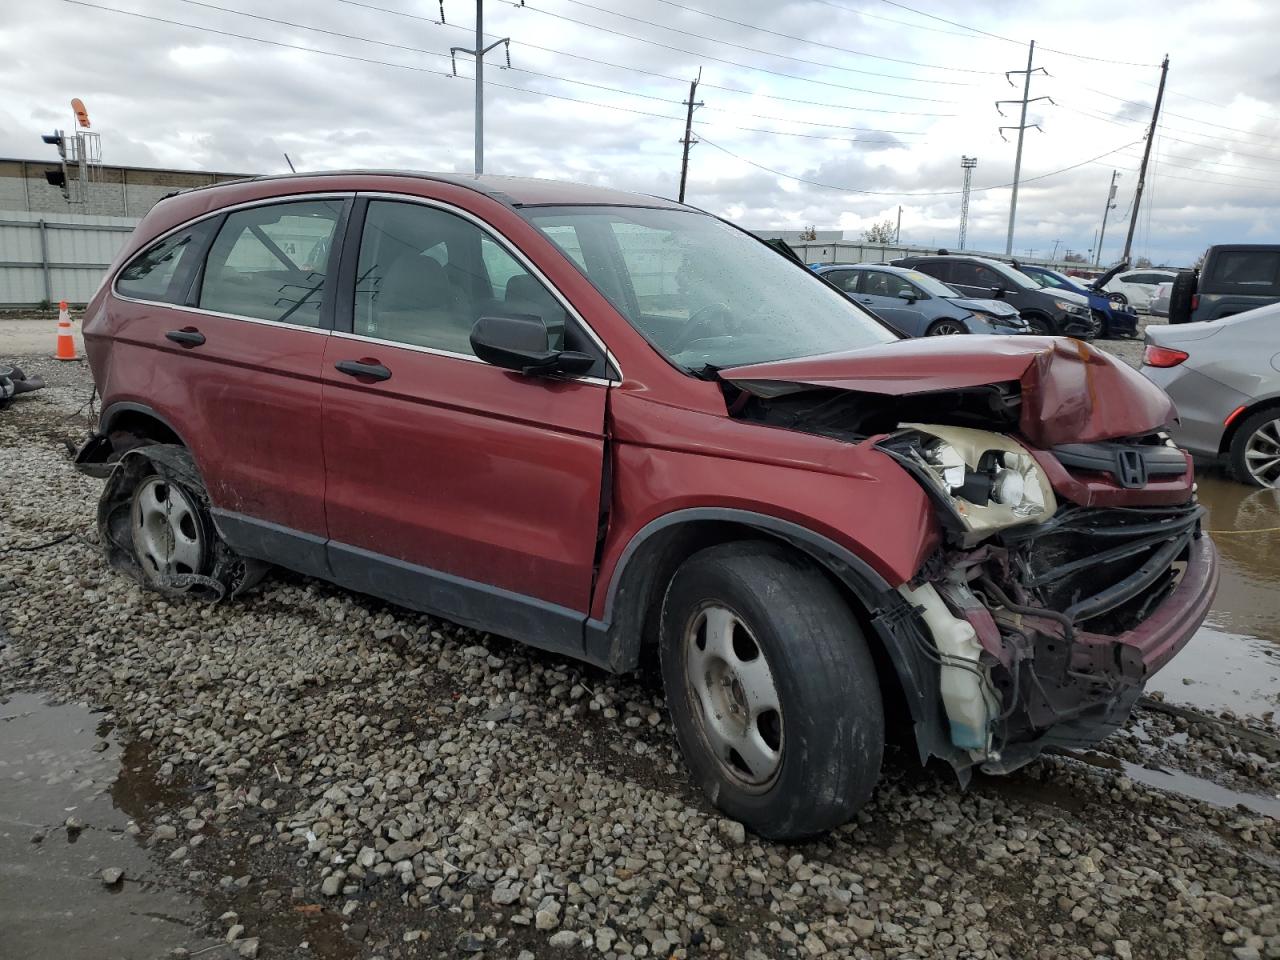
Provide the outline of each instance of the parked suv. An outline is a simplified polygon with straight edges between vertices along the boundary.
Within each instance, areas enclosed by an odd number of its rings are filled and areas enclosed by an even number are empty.
[[[1280,301],[1280,245],[1236,245],[1210,246],[1199,270],[1180,271],[1173,280],[1169,298],[1168,314],[1171,324],[1221,319]]]
[[[1136,311],[1133,307],[1121,304],[1102,293],[1100,289],[1120,267],[1115,267],[1096,282],[1077,279],[1055,270],[1014,260],[1011,265],[1047,289],[1071,292],[1084,297],[1093,316],[1098,325],[1098,338],[1122,337],[1133,338],[1137,337],[1138,319]]]
[[[914,269],[932,276],[957,289],[966,297],[1004,300],[1016,308],[1035,332],[1091,339],[1099,333],[1099,324],[1090,311],[1087,298],[1071,292],[1045,289],[1038,283],[1007,264],[986,257],[939,255],[907,257],[892,261],[893,265]]]
[[[676,203],[604,189],[514,178],[342,173],[247,180],[182,193],[160,202],[134,231],[84,315],[85,346],[103,402],[100,430],[76,456],[83,471],[107,478],[99,505],[100,534],[110,564],[168,597],[233,598],[276,565],[623,673],[656,651],[674,727],[694,779],[727,814],[769,838],[803,836],[841,824],[872,795],[890,727],[958,770],[1012,771],[1047,747],[1092,743],[1122,725],[1146,682],[1197,630],[1216,588],[1216,553],[1201,529],[1189,458],[1160,432],[1175,416],[1167,396],[1124,365],[1085,345],[1037,337],[939,337],[905,341],[800,264],[724,221]]]

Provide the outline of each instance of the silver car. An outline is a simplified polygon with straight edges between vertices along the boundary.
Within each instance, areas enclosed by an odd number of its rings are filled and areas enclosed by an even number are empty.
[[[1149,311],[1152,316],[1168,318],[1169,314],[1169,306],[1172,287],[1172,282],[1162,282],[1157,287],[1149,306]]]
[[[1243,482],[1268,487],[1280,487],[1280,303],[1215,321],[1147,327],[1141,373],[1168,392],[1177,407],[1178,424],[1173,432],[1176,443],[1203,457],[1225,457],[1234,475]]]

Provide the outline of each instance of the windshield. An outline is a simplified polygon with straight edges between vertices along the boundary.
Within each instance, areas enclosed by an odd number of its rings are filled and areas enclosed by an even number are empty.
[[[936,278],[912,269],[902,274],[924,292],[932,296],[944,298],[959,298],[964,297],[962,293]]]
[[[555,208],[528,208],[521,212],[577,265],[628,321],[674,364],[693,371],[851,350],[896,340],[897,336],[804,267],[743,232],[703,213],[669,209],[576,206]]]

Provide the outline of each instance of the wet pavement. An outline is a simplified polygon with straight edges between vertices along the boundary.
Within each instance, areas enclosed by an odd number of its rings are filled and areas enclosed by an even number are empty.
[[[1280,707],[1280,490],[1255,488],[1234,482],[1214,467],[1198,467],[1199,497],[1209,513],[1203,522],[1219,549],[1221,578],[1218,594],[1205,625],[1189,645],[1155,677],[1148,690],[1163,692],[1167,700],[1210,711],[1227,709],[1241,715],[1262,716]]]
[[[130,825],[152,799],[150,781],[138,764],[139,750],[125,751],[111,735],[103,717],[78,704],[56,704],[37,694],[17,694],[0,704],[0,957],[15,960],[124,960],[163,957],[177,945],[197,949],[208,942],[193,929],[202,916],[199,902],[162,881],[147,852],[128,831]],[[121,871],[120,879],[109,886],[102,881],[104,870]]]

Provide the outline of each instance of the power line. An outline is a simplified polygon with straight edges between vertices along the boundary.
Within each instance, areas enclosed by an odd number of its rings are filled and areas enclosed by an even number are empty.
[[[856,56],[861,56],[906,65],[965,73],[980,74],[993,72],[964,68],[943,66],[883,56],[819,41],[796,35],[784,33],[716,14],[671,0],[656,0],[660,3],[736,26],[751,29],[772,36]],[[570,2],[594,9],[603,10],[581,0],[566,0]],[[677,32],[684,33],[684,31],[658,24],[652,24]]]
[[[374,39],[362,36],[265,16],[209,3],[204,0],[180,0],[191,5],[279,25],[302,29],[340,38],[452,60],[452,56],[423,48]],[[579,80],[508,65],[507,69],[528,75],[657,102],[675,105],[682,104],[670,98],[628,90],[589,81]],[[869,132],[893,134],[914,134],[914,131],[894,131],[802,120],[793,118],[747,113],[714,107],[719,112],[732,113],[762,120],[788,122],[803,125],[858,132]]]
[[[980,39],[969,33],[948,30],[911,23],[907,21],[870,13],[864,10],[848,7],[830,0],[816,0],[821,4],[868,19],[885,22],[918,30],[953,36],[963,37],[969,39]]]
[[[244,34],[232,31],[125,10],[79,0],[61,0],[69,4],[230,38],[355,62],[394,68],[449,80],[456,79],[451,73],[413,65],[398,63]],[[681,120],[677,116],[532,89],[489,80],[489,85],[525,94],[662,120]],[[897,140],[877,140],[805,134],[789,131],[775,131],[712,122],[710,126],[773,135],[835,140],[851,143],[899,144]]]
[[[880,0],[888,5],[940,22],[974,32],[983,36],[1023,46],[1026,42],[987,31],[916,9],[896,0]],[[1082,60],[1130,67],[1155,68],[1159,64],[1140,63],[1097,57],[1042,46],[1041,51]]]
[[[712,38],[593,5],[582,0],[564,0],[570,3],[627,20],[716,44],[751,52],[821,67],[874,76],[884,79],[899,79],[930,83],[954,85],[971,85],[952,81],[908,77],[856,69],[825,62],[811,60],[749,46],[722,39]],[[941,66],[835,47],[842,53],[895,63],[968,74],[993,74],[997,72],[963,68]],[[525,9],[532,9],[573,22],[582,23],[566,16],[530,6],[527,2],[519,5]],[[592,24],[586,23],[582,25],[618,32]]]
[[[868,113],[890,113],[904,115],[902,110],[869,108],[808,100],[719,85],[704,81],[699,84],[710,89],[758,98],[805,105],[819,108]],[[517,42],[521,46],[613,69],[626,71],[683,84],[683,78],[653,70],[604,60],[545,46],[522,39]],[[344,4],[457,30],[464,30],[468,28],[420,15],[355,0],[337,0]],[[882,95],[877,91],[864,91],[860,88],[841,85],[840,89]],[[883,131],[901,135],[918,135],[920,131],[895,131]],[[925,113],[921,114],[905,114],[935,117],[954,116],[950,114]],[[494,33],[485,36],[497,38]]]
[[[1207,126],[1211,126],[1274,142],[1280,142],[1280,138],[1257,133],[1239,128],[1216,124],[1196,118],[1165,111],[1168,116],[1174,116],[1187,121]],[[1086,91],[1116,100],[1122,103],[1145,110],[1151,109],[1149,104],[1127,99],[1114,94],[1088,87],[1080,87]],[[1196,134],[1200,131],[1191,130],[1165,125],[1166,129],[1187,133]],[[1245,141],[1234,141],[1230,138],[1218,137],[1229,142],[1239,142],[1249,146],[1261,146],[1258,144],[1252,144]]]
[[[699,141],[713,147],[731,157],[758,169],[789,180],[839,192],[870,196],[905,197],[920,197],[953,196],[961,195],[964,191],[900,192],[863,190],[835,185],[787,174],[736,154],[702,135]],[[1097,156],[1048,173],[1021,179],[1022,184],[1039,181],[1077,169],[1087,164],[1096,162],[1142,142],[1139,140],[1128,143]],[[971,192],[981,192],[1012,187],[1010,183],[971,188]]]
[[[1191,146],[1219,150],[1243,157],[1274,163],[1280,163],[1280,157],[1244,153],[1229,145],[1241,144],[1245,146],[1266,148],[1264,144],[1257,144],[1225,137],[1206,134],[1201,136],[1213,137],[1212,142],[1207,143],[1199,141],[1185,140],[1171,135],[1170,131],[1192,135],[1200,135],[1195,131],[1189,131],[1184,128],[1174,127],[1161,123],[1158,128],[1166,139]],[[1131,118],[1118,118],[1103,116],[1063,104],[1055,104],[1062,109],[1098,121],[1120,126],[1145,125],[1142,121]]]

